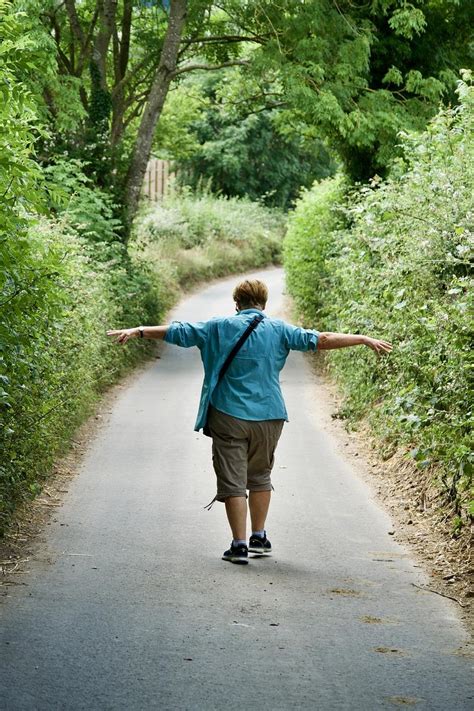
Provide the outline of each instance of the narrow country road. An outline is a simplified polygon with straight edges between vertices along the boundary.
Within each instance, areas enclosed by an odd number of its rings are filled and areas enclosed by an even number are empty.
[[[317,426],[318,393],[314,376],[302,354],[292,353],[281,377],[290,417],[280,441],[274,473],[275,492],[267,528],[274,547],[273,557],[250,560],[249,566],[234,566],[220,559],[230,540],[222,504],[215,504],[210,513],[202,507],[215,496],[209,439],[193,431],[201,383],[200,352],[164,345],[162,355],[122,392],[105,426],[100,430],[45,537],[45,544],[24,579],[28,586],[11,587],[2,607],[0,706],[3,711],[145,711],[149,710],[266,711],[298,709],[371,711],[409,705],[432,711],[474,709],[471,662],[456,652],[466,639],[452,602],[413,587],[427,582],[407,553],[388,534],[392,522],[373,500],[371,492],[336,451],[330,436]],[[238,278],[232,277],[189,297],[174,311],[174,318],[197,320],[233,313],[232,289]],[[270,288],[268,315],[278,314],[282,307],[283,273],[278,268],[259,273]]]

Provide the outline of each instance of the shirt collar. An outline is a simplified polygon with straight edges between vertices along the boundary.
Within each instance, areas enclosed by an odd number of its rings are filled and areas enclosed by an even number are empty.
[[[263,310],[256,308],[247,308],[249,309],[244,309],[237,312],[237,315],[251,313],[262,314],[264,318],[266,315]]]

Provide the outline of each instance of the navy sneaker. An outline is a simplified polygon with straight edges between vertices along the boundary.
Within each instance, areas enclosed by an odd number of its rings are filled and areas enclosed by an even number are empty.
[[[241,544],[235,547],[232,541],[230,548],[223,553],[222,559],[238,564],[248,564],[248,548],[245,544]]]
[[[270,554],[272,551],[272,547],[270,542],[266,536],[266,531],[263,538],[256,536],[251,536],[249,540],[249,546],[248,551],[256,554],[263,555]]]

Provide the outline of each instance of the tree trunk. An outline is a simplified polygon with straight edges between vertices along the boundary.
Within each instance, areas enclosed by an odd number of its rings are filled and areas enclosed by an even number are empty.
[[[139,202],[141,190],[147,165],[150,155],[155,129],[161,114],[173,75],[176,68],[182,34],[184,29],[187,6],[187,0],[171,0],[170,14],[168,26],[158,67],[154,77],[152,86],[139,128],[131,163],[126,180],[125,189],[126,221],[129,229],[135,217]]]
[[[108,50],[115,26],[115,21],[117,9],[117,0],[102,0],[100,6],[100,15],[99,13],[100,22],[99,31],[95,39],[92,56],[92,61],[96,64],[100,80],[100,87],[104,92],[108,91],[107,82],[107,58]]]
[[[115,85],[112,94],[112,113],[111,144],[114,149],[123,135],[124,125],[125,99],[125,90],[123,85],[123,81],[127,73],[130,53],[131,32],[133,11],[133,0],[124,0],[120,41],[119,43],[117,28],[114,32],[114,65]]]

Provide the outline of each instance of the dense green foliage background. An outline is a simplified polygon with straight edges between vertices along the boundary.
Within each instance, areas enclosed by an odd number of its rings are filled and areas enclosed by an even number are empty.
[[[321,179],[335,173],[336,165],[321,140],[308,132],[302,134],[290,129],[286,121],[281,121],[277,108],[249,113],[246,102],[233,99],[231,95],[233,85],[241,81],[235,68],[217,76],[190,79],[177,90],[176,94],[197,96],[201,97],[194,119],[189,121],[186,127],[188,141],[194,141],[193,150],[181,158],[176,148],[174,154],[179,182],[195,190],[204,184],[211,191],[228,196],[237,196],[260,201],[266,205],[287,209],[292,205],[302,186],[309,187],[315,179]],[[157,141],[157,150],[161,144]]]
[[[403,130],[423,130],[426,123],[437,111],[440,101],[454,101],[459,69],[472,66],[473,52],[473,8],[469,0],[370,0],[363,2],[320,0],[272,2],[258,3],[258,8],[248,2],[239,12],[240,0],[231,0],[230,4],[244,26],[256,27],[263,34],[271,23],[270,37],[256,52],[250,73],[259,78],[276,77],[291,120],[295,114],[327,141],[340,158],[351,180],[366,181],[376,173],[384,175],[398,149],[398,131]]]
[[[474,89],[461,82],[459,92],[462,102],[458,108],[441,111],[423,134],[412,134],[401,137],[403,159],[395,164],[391,177],[355,191],[338,179],[322,182],[303,194],[290,221],[284,251],[289,287],[307,324],[322,330],[362,333],[392,341],[395,347],[390,357],[376,361],[369,349],[344,350],[331,353],[326,362],[347,395],[342,413],[353,421],[364,417],[381,440],[385,458],[401,449],[422,469],[432,470],[455,515],[454,526],[460,526],[468,512],[474,457],[472,434],[472,333],[473,293],[472,289],[474,162]]]
[[[17,75],[33,94],[42,123],[47,126],[54,140],[44,140],[41,146],[42,162],[55,161],[58,155],[79,158],[95,184],[111,193],[122,219],[127,212],[126,195],[138,143],[151,131],[156,147],[167,141],[163,133],[175,131],[171,122],[145,127],[143,119],[153,91],[169,82],[171,93],[185,85],[191,76],[223,76],[216,101],[200,130],[205,133],[210,124],[216,127],[214,138],[204,137],[214,151],[203,164],[204,180],[212,173],[214,190],[220,188],[227,194],[243,194],[229,192],[229,183],[239,177],[231,164],[237,156],[225,128],[232,125],[239,144],[252,140],[262,155],[267,134],[273,133],[273,152],[287,162],[287,176],[281,175],[275,185],[267,184],[273,164],[267,150],[268,170],[263,169],[264,196],[272,189],[282,193],[275,204],[281,205],[292,194],[294,169],[288,150],[301,157],[303,185],[312,166],[314,146],[323,141],[343,164],[352,179],[367,180],[377,172],[382,175],[398,149],[398,130],[421,130],[437,110],[439,102],[456,101],[454,90],[460,69],[472,63],[472,4],[467,0],[372,0],[362,3],[326,0],[228,0],[222,5],[203,0],[184,1],[186,13],[176,65],[170,79],[158,71],[167,31],[170,4],[135,0],[85,0],[59,3],[54,0],[2,0],[1,6],[24,12],[21,20],[24,61]],[[185,101],[180,104],[178,122],[182,125]],[[221,148],[230,154],[228,160],[216,154]],[[232,78],[219,72],[233,67]],[[247,174],[250,192],[257,189]]]

